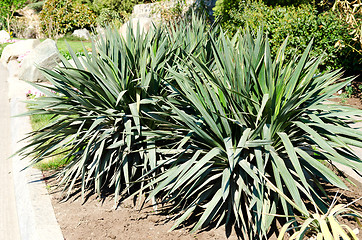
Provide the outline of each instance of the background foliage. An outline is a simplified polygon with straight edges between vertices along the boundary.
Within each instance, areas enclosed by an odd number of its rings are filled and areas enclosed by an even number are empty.
[[[332,6],[332,11],[336,12],[342,20],[343,19],[348,25],[348,29],[351,30],[349,34],[353,36],[354,38],[355,43],[351,47],[355,49],[362,55],[362,20],[362,2],[359,0],[350,1],[344,0],[336,0]],[[328,5],[328,1],[323,1],[322,4],[324,4]]]
[[[93,9],[95,10],[98,15],[97,22],[104,26],[108,24],[113,21],[116,21],[125,22],[129,16],[132,12],[134,5],[138,4],[139,3],[147,2],[148,1],[132,0],[93,0],[92,5]]]
[[[1,0],[0,3],[0,29],[6,29],[9,34],[11,30],[10,24],[15,12],[16,11],[21,8],[23,7],[26,2],[26,0]]]
[[[40,13],[41,24],[45,33],[50,37],[58,38],[60,34],[65,34],[79,28],[90,28],[95,26],[95,22],[96,16],[94,12],[85,4],[68,0],[46,0]]]
[[[38,14],[41,11],[45,2],[46,1],[35,1],[30,3],[26,6],[29,8],[35,10]]]
[[[262,27],[268,34],[272,48],[273,55],[287,36],[289,39],[289,44],[286,50],[286,56],[289,60],[295,52],[300,53],[313,38],[314,40],[314,48],[311,55],[318,56],[325,53],[325,60],[320,67],[320,71],[335,69],[342,67],[351,74],[358,74],[362,68],[361,47],[360,43],[356,45],[354,37],[348,28],[348,24],[334,12],[330,10],[320,11],[318,6],[310,3],[299,2],[298,6],[288,5],[288,1],[283,2],[285,6],[270,6],[262,1],[251,1],[225,0],[217,2],[215,9],[215,16],[219,17],[219,21],[225,30],[229,31],[229,35],[235,33],[237,29],[247,27],[254,31]]]

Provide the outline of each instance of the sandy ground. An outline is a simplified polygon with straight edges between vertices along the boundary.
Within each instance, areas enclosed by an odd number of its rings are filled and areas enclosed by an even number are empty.
[[[161,240],[165,239],[186,240],[218,240],[227,239],[232,240],[237,239],[235,232],[232,232],[229,237],[226,236],[225,227],[203,231],[195,234],[190,234],[187,229],[180,229],[170,232],[167,231],[173,226],[173,221],[168,221],[169,217],[155,213],[152,207],[147,207],[140,211],[133,205],[132,201],[127,201],[121,204],[117,210],[115,210],[112,196],[106,198],[102,200],[91,194],[83,205],[79,195],[74,196],[65,202],[60,202],[61,198],[60,191],[54,188],[55,181],[50,179],[47,183],[56,217],[66,240],[90,240],[107,239],[138,240]],[[342,192],[335,188],[329,185],[324,185],[328,193],[328,197],[332,200],[338,191],[338,203],[346,204],[362,197],[362,184],[352,179],[355,184],[344,181],[350,190]],[[343,223],[348,225],[353,229],[359,228],[357,224],[353,219],[344,219]],[[362,199],[350,206],[362,213]],[[362,233],[360,228],[358,236],[362,240]],[[272,236],[269,240],[275,240],[276,236]]]
[[[191,234],[185,229],[180,229],[169,232],[168,231],[173,225],[168,216],[157,214],[151,206],[143,208],[140,212],[134,205],[132,201],[128,200],[123,203],[116,209],[114,207],[114,200],[111,196],[101,200],[92,194],[83,205],[80,195],[71,198],[65,202],[60,202],[60,190],[55,189],[51,190],[54,183],[55,184],[54,180],[50,180],[48,184],[56,217],[66,240],[94,240],[102,239],[141,240],[161,240],[165,239],[186,240],[215,240],[228,239],[233,240],[237,238],[234,232],[227,238],[224,227],[207,231],[199,232],[196,234]]]
[[[332,101],[337,102],[342,105],[351,106],[355,108],[362,109],[362,98],[352,97],[350,98],[339,98],[331,99]]]

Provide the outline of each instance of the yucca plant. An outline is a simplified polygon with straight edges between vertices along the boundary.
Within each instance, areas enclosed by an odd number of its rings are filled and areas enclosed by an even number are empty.
[[[210,37],[216,37],[218,30],[217,24],[216,26],[210,26],[205,23],[205,19],[192,14],[190,18],[183,19],[179,24],[175,24],[173,28],[168,28],[169,35],[172,40],[178,47],[173,53],[179,60],[181,59],[185,60],[185,58],[190,54],[197,57],[201,61],[207,63],[211,63],[213,59]]]
[[[346,217],[352,218],[358,223],[359,227],[362,227],[359,219],[362,218],[361,214],[355,210],[349,207],[351,205],[358,200],[362,199],[360,198],[355,200],[347,204],[337,204],[337,193],[332,202],[327,212],[326,213],[314,212],[301,212],[302,216],[298,216],[298,221],[297,219],[293,219],[287,222],[282,228],[279,234],[278,240],[283,240],[286,232],[292,230],[296,230],[288,239],[292,240],[297,239],[302,239],[305,237],[313,238],[317,240],[329,239],[358,240],[356,233],[347,225],[342,223],[342,219]],[[288,199],[287,200],[293,205],[292,200]],[[297,227],[292,225],[296,223]]]
[[[317,186],[322,189],[319,183],[321,179],[345,190],[346,184],[326,165],[337,162],[358,170],[362,169],[361,160],[353,154],[349,145],[362,147],[362,139],[361,132],[348,126],[352,121],[351,115],[361,115],[361,111],[346,107],[324,103],[339,89],[353,79],[341,79],[342,71],[336,71],[317,75],[317,68],[323,57],[313,59],[309,58],[312,42],[305,50],[302,56],[296,57],[291,62],[284,62],[285,41],[274,58],[270,54],[268,39],[260,31],[254,39],[250,33],[238,34],[232,39],[227,39],[222,32],[219,38],[211,37],[214,61],[212,65],[193,57],[170,68],[171,82],[178,93],[168,97],[165,102],[172,110],[171,115],[173,122],[169,129],[174,129],[174,136],[179,136],[179,141],[173,147],[183,153],[161,165],[166,170],[150,183],[156,186],[150,193],[149,198],[159,196],[162,201],[172,203],[172,210],[179,213],[173,229],[193,215],[199,219],[192,229],[195,231],[212,223],[218,225],[222,223],[230,224],[233,220],[241,230],[243,239],[267,239],[275,214],[292,215],[295,206],[302,211],[307,211],[306,201],[311,202],[323,211],[329,207],[320,195]],[[283,196],[289,197],[295,202],[294,206],[287,202]]]
[[[63,67],[53,70],[41,69],[53,86],[48,87],[37,85],[47,96],[32,102],[32,110],[27,114],[54,114],[55,118],[50,124],[30,134],[31,139],[29,144],[20,151],[25,156],[31,156],[34,164],[53,155],[57,149],[64,149],[65,157],[68,161],[68,165],[60,172],[61,182],[70,193],[80,179],[82,194],[88,187],[93,186],[97,194],[101,194],[101,190],[105,188],[114,188],[116,199],[122,188],[132,184],[132,179],[150,166],[156,165],[155,151],[146,151],[151,141],[144,141],[147,137],[142,134],[143,129],[154,127],[152,122],[138,118],[141,111],[150,111],[152,101],[147,99],[153,95],[161,96],[165,94],[161,80],[165,74],[164,66],[168,61],[172,47],[166,32],[160,27],[151,32],[147,33],[129,30],[125,39],[115,30],[108,29],[105,37],[93,43],[92,53],[86,53],[84,58],[79,58],[70,50],[75,68],[66,59],[62,60]]]
[[[204,42],[207,37],[203,21],[193,16],[192,25],[184,21],[183,27],[168,31],[161,26],[152,28],[149,33],[142,33],[139,28],[134,30],[130,27],[124,39],[115,29],[107,28],[105,36],[95,40],[92,45],[92,53],[85,51],[85,57],[78,57],[69,49],[74,65],[62,58],[62,66],[54,70],[41,69],[53,86],[32,84],[47,95],[30,103],[33,109],[26,114],[30,115],[39,114],[54,115],[53,121],[46,126],[29,134],[29,144],[19,151],[21,155],[32,157],[34,164],[54,155],[64,155],[68,165],[58,174],[68,196],[76,185],[81,187],[82,197],[88,187],[94,187],[96,193],[101,195],[102,189],[113,188],[116,196],[124,190],[129,191],[137,179],[156,166],[162,150],[156,151],[156,145],[163,147],[173,140],[172,132],[163,130],[163,125],[168,118],[167,109],[157,103],[173,91],[172,87],[165,80],[168,66],[190,54],[198,57],[208,55],[203,53],[206,49]],[[179,51],[182,45],[183,51]]]
[[[171,210],[178,213],[174,229],[191,216],[196,216],[198,220],[193,229],[195,231],[213,222],[217,225],[235,223],[241,230],[245,239],[266,239],[276,214],[292,216],[294,209],[307,211],[306,200],[324,212],[328,207],[318,188],[323,189],[318,181],[322,179],[340,188],[346,188],[345,184],[326,164],[337,162],[361,171],[361,162],[352,152],[348,145],[362,146],[360,131],[348,127],[353,115],[361,115],[361,111],[324,102],[353,79],[341,79],[342,73],[338,71],[317,75],[317,66],[323,58],[309,59],[310,43],[303,55],[284,63],[284,51],[287,41],[282,45],[276,57],[272,58],[267,38],[260,31],[255,38],[249,32],[236,34],[232,40],[213,31],[206,35],[203,21],[192,20],[193,26],[187,25],[166,31],[160,27],[143,34],[130,30],[124,40],[116,31],[108,30],[105,37],[93,44],[92,53],[86,54],[84,59],[77,58],[70,50],[76,68],[64,59],[63,66],[55,70],[42,70],[53,86],[47,87],[38,86],[48,95],[32,103],[33,109],[29,114],[54,114],[53,122],[29,135],[30,143],[19,152],[24,156],[32,156],[35,163],[55,154],[64,154],[69,164],[60,172],[61,182],[69,194],[79,182],[83,195],[87,188],[94,187],[96,193],[100,194],[104,188],[113,188],[118,200],[118,193],[147,190],[148,199],[158,198],[171,204]],[[287,202],[287,198],[293,199],[293,203]]]

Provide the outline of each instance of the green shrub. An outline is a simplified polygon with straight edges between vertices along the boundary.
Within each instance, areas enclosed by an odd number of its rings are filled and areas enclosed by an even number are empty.
[[[354,1],[342,0],[335,0],[333,5],[331,9],[333,11],[346,23],[350,32],[349,34],[353,36],[353,40],[355,41],[350,44],[350,47],[356,51],[362,56],[362,20],[361,22],[362,16],[362,5],[359,1],[359,4]],[[325,3],[328,7],[328,2],[324,2]]]
[[[16,11],[20,9],[25,5],[26,1],[27,0],[1,0],[0,3],[0,29],[6,29],[9,34],[11,31],[11,22],[13,18]]]
[[[40,13],[43,7],[45,1],[41,1],[37,2],[31,3],[26,6],[31,9],[32,9],[38,13]]]
[[[272,6],[298,6],[304,4],[312,4],[317,1],[311,0],[261,0],[266,4]]]
[[[298,220],[295,219],[291,220],[284,225],[280,232],[278,239],[279,240],[289,239],[290,240],[308,238],[311,236],[321,239],[335,239],[358,240],[356,233],[348,226],[344,224],[344,220],[347,216],[352,217],[358,222],[360,221],[359,218],[362,218],[362,215],[357,211],[353,209],[348,208],[350,201],[346,204],[340,204],[336,205],[338,200],[336,195],[334,199],[332,204],[326,213],[319,213],[316,207],[315,210],[316,212],[305,213],[301,213],[304,215],[298,217]],[[289,237],[291,238],[284,238],[285,232],[295,229],[294,234]],[[339,198],[343,195],[341,194],[338,198]]]
[[[64,57],[62,61],[65,66],[54,71],[43,70],[48,79],[55,87],[48,87],[36,86],[48,95],[34,102],[34,108],[29,114],[55,115],[54,121],[31,134],[32,140],[30,144],[22,150],[24,155],[32,156],[35,164],[50,156],[57,155],[57,148],[65,149],[65,159],[72,159],[60,174],[63,178],[63,183],[70,193],[76,181],[81,180],[84,192],[86,188],[94,186],[99,195],[106,185],[114,190],[116,195],[121,193],[124,188],[133,185],[133,181],[142,173],[148,172],[149,168],[156,166],[156,152],[147,150],[154,145],[156,141],[148,131],[156,129],[152,134],[159,134],[163,136],[162,126],[163,122],[157,124],[154,113],[161,111],[152,97],[165,96],[170,86],[161,80],[165,78],[166,66],[173,65],[174,58],[178,60],[192,53],[209,62],[210,54],[206,54],[201,50],[211,44],[205,45],[205,25],[196,23],[194,28],[178,26],[169,33],[161,27],[145,35],[134,33],[130,28],[125,41],[116,30],[107,30],[105,38],[101,38],[97,45],[93,45],[92,54],[85,54],[85,59],[83,63],[70,48],[71,57],[79,69],[74,69]],[[85,166],[90,168],[86,171],[81,170]],[[138,117],[141,113],[145,118]],[[146,163],[142,162],[147,158]]]
[[[125,22],[128,18],[129,16],[132,12],[134,5],[135,5],[141,1],[138,0],[95,0],[93,3],[93,7],[98,13],[98,17],[97,21],[103,25],[107,25],[107,23],[110,23],[115,20],[120,20],[118,21]]]
[[[314,38],[314,48],[311,55],[318,56],[325,52],[325,59],[320,68],[321,71],[335,69],[342,67],[351,73],[358,73],[362,67],[361,57],[357,50],[350,48],[354,41],[345,22],[337,16],[334,12],[328,11],[319,13],[313,5],[307,4],[303,4],[298,7],[290,6],[280,7],[282,6],[268,6],[260,1],[228,1],[228,4],[216,3],[218,4],[215,10],[215,16],[220,17],[221,25],[232,34],[240,28],[248,27],[255,32],[262,27],[268,34],[272,48],[272,54],[276,54],[277,50],[287,36],[289,44],[286,50],[286,58],[291,59],[296,53],[300,54],[310,41]]]
[[[119,13],[117,11],[108,9],[109,8],[103,8],[102,10],[101,8],[99,15],[96,20],[98,24],[99,24],[103,27],[105,27],[109,25],[111,23],[120,19],[121,19],[121,17]]]
[[[41,24],[45,34],[46,34],[50,37],[58,38],[59,36],[80,28],[86,28],[90,29],[91,27],[95,26],[95,22],[96,16],[94,13],[87,5],[67,0],[46,0],[43,6],[43,10],[40,12],[40,16]]]
[[[168,44],[167,36],[164,32],[142,35],[129,31],[126,42],[116,30],[107,30],[106,39],[100,39],[97,49],[93,45],[92,54],[85,54],[86,59],[83,66],[74,52],[70,51],[72,58],[79,69],[75,69],[63,58],[64,68],[60,68],[55,71],[43,70],[48,79],[55,86],[51,90],[56,91],[59,95],[46,91],[48,97],[37,99],[34,114],[54,114],[59,117],[53,122],[33,133],[34,138],[27,148],[32,153],[36,153],[34,157],[34,164],[51,155],[55,155],[57,148],[67,149],[65,158],[72,160],[61,172],[63,178],[62,182],[68,189],[70,193],[76,181],[81,178],[83,191],[93,185],[98,195],[106,185],[114,189],[116,195],[131,184],[141,172],[156,164],[155,152],[146,150],[150,144],[145,141],[143,130],[149,130],[149,121],[141,121],[138,115],[140,111],[149,111],[153,109],[152,103],[147,100],[150,96],[161,96],[163,92],[163,85],[160,80],[165,73],[164,62],[168,52],[172,50]],[[146,156],[148,164],[142,162]]]

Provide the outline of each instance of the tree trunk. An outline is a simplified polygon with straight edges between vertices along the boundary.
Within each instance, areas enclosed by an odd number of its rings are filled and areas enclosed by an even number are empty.
[[[9,34],[10,35],[11,35],[10,32],[11,31],[10,26],[10,19],[9,14],[6,19],[7,25],[7,30]]]

